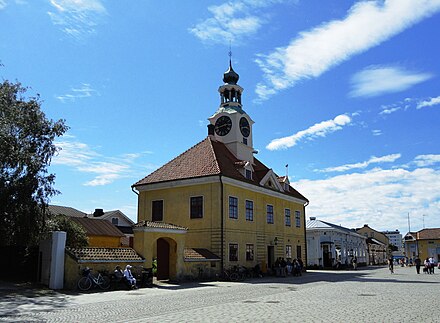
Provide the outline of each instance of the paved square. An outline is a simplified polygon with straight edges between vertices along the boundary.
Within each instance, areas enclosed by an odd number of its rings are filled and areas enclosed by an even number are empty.
[[[438,322],[440,318],[440,274],[429,275],[423,274],[417,275],[414,268],[395,267],[395,274],[390,274],[386,267],[362,269],[355,271],[310,271],[300,277],[277,278],[273,277],[251,280],[239,283],[219,282],[196,283],[177,285],[162,284],[150,289],[142,289],[131,291],[96,292],[87,294],[61,293],[45,290],[16,290],[0,289],[0,321],[13,322],[21,321],[32,322],[275,322],[411,322]]]

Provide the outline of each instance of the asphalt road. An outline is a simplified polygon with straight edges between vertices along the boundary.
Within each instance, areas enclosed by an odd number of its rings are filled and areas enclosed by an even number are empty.
[[[57,292],[45,289],[33,289],[26,286],[12,286],[0,282],[0,321],[11,322],[275,322],[440,322],[440,275],[437,271],[434,275],[421,274],[417,275],[414,268],[396,267],[393,275],[384,267],[377,268],[362,268],[356,271],[310,271],[299,277],[278,278],[274,277],[255,279],[239,283],[223,282],[189,283],[179,285],[159,284],[152,288],[128,291],[94,292],[83,294],[68,292]]]

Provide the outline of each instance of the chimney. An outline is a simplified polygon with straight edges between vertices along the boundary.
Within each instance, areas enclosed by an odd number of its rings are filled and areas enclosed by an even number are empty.
[[[93,214],[94,217],[99,217],[103,215],[104,215],[104,213],[103,209],[95,209],[94,213]]]
[[[312,221],[316,220],[316,217],[310,217],[311,222]]]

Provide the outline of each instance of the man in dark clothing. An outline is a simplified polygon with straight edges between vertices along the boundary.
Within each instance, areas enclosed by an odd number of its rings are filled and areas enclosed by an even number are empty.
[[[416,268],[417,275],[418,274],[420,274],[421,260],[418,256],[417,257],[414,262],[415,262]]]

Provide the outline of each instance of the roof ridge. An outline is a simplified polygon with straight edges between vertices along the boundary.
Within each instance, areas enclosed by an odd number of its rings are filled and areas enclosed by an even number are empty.
[[[204,139],[186,150],[177,156],[167,162],[157,169],[150,173],[134,184],[131,186],[133,187],[140,184],[143,180],[147,178],[147,177],[159,172],[167,166],[174,161],[178,159],[185,154],[192,150],[196,147],[204,142],[208,139],[208,137]]]

